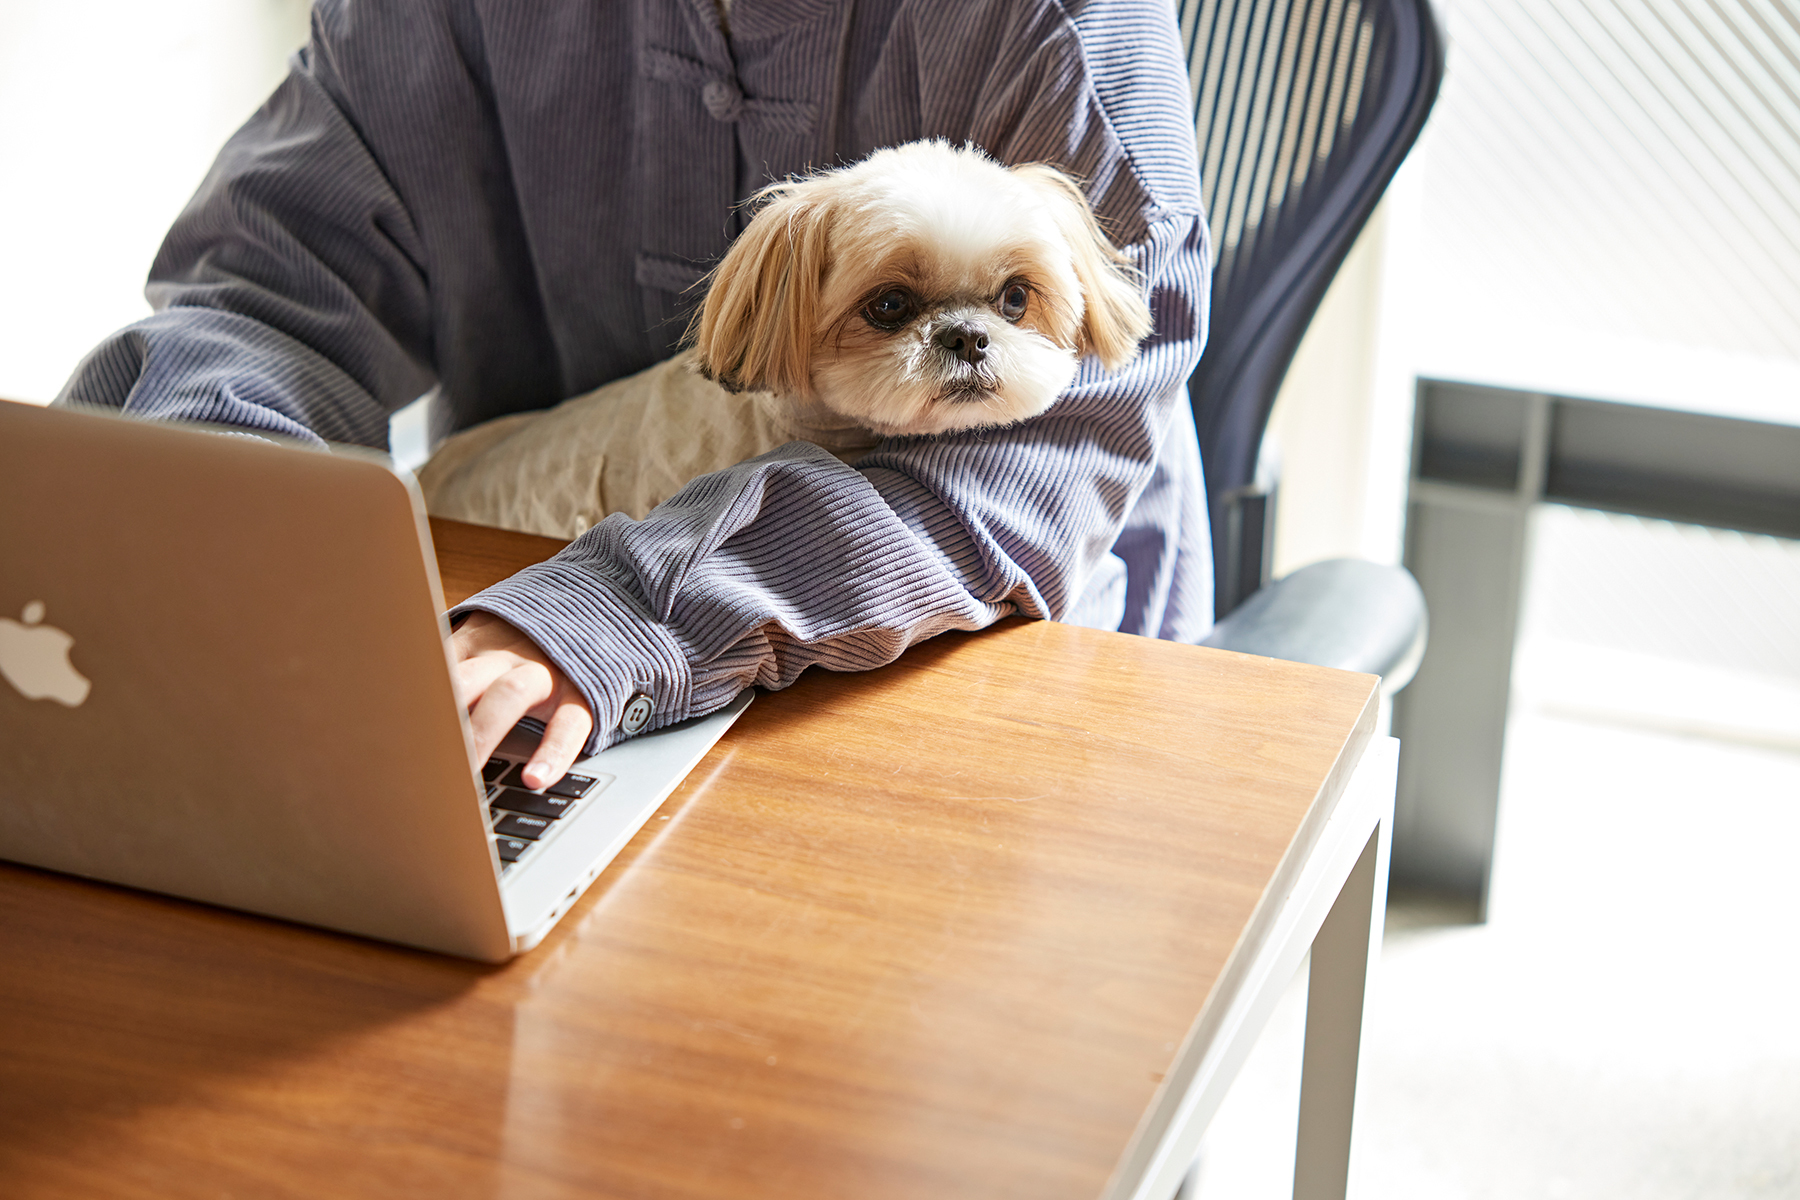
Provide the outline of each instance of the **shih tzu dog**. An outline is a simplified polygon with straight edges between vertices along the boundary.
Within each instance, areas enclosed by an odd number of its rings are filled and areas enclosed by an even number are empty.
[[[918,435],[1016,423],[1046,410],[1072,379],[1080,356],[1091,353],[1110,369],[1128,362],[1151,327],[1151,316],[1127,262],[1102,233],[1079,187],[1064,173],[1040,163],[1006,169],[977,149],[936,140],[879,151],[853,166],[763,188],[756,215],[717,268],[692,330],[698,368],[730,391],[761,390],[821,406],[881,435]]]
[[[614,511],[640,518],[691,480],[794,440],[809,440],[851,462],[883,436],[916,436],[1014,424],[1048,410],[1088,354],[1112,370],[1132,359],[1152,320],[1130,263],[1106,238],[1076,183],[1048,165],[1001,166],[977,149],[936,140],[881,150],[855,165],[769,186],[758,193],[756,214],[717,267],[688,333],[693,347],[678,357],[544,412],[500,418],[447,440],[418,476],[435,515],[571,538]]]

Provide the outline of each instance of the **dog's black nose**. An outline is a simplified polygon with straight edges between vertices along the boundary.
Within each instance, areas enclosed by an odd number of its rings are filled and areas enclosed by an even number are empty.
[[[945,327],[935,337],[937,344],[964,361],[972,365],[980,364],[985,358],[989,340],[985,326],[975,321],[960,321]]]

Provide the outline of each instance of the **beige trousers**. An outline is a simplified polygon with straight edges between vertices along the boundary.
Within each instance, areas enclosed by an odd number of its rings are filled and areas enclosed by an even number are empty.
[[[795,440],[812,441],[851,463],[876,442],[876,436],[823,409],[802,407],[766,393],[729,393],[694,371],[690,355],[685,354],[544,411],[509,415],[458,433],[442,443],[417,475],[430,512],[437,516],[566,539],[577,537],[610,513],[623,512],[638,520],[694,479]]]

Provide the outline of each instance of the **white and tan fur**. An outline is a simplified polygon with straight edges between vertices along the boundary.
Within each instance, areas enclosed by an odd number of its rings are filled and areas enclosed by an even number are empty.
[[[1049,165],[1000,166],[978,150],[929,140],[883,150],[852,166],[770,186],[757,195],[755,216],[713,273],[684,355],[543,413],[503,418],[451,438],[419,476],[433,513],[560,536],[576,536],[612,510],[639,517],[689,480],[796,439],[811,440],[850,461],[883,436],[929,435],[1016,423],[1046,411],[1069,384],[1084,354],[1113,369],[1129,361],[1152,326],[1150,313],[1127,259],[1105,238],[1076,183]]]
[[[700,369],[729,388],[767,391],[820,405],[882,435],[918,435],[1013,423],[1044,412],[1073,378],[1079,356],[1090,353],[1111,369],[1129,360],[1150,328],[1150,314],[1126,261],[1103,235],[1078,187],[1064,174],[1043,164],[1004,168],[978,150],[927,140],[877,152],[854,166],[764,188],[755,218],[718,266],[693,331]],[[965,328],[986,341],[975,363],[946,347]],[[900,320],[884,321],[876,307],[884,298],[901,297]]]

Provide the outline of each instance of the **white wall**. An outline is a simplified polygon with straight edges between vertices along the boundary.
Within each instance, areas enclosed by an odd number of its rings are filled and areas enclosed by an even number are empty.
[[[1402,555],[1407,481],[1411,450],[1419,289],[1417,259],[1422,161],[1417,153],[1404,164],[1337,274],[1304,338],[1276,400],[1268,430],[1281,461],[1273,560],[1275,577],[1322,559],[1347,556],[1397,564]]]
[[[1277,578],[1319,559],[1362,554],[1369,461],[1364,449],[1369,441],[1386,213],[1378,210],[1346,259],[1313,320],[1278,395],[1268,430],[1282,462],[1276,513],[1274,573]]]
[[[297,0],[0,0],[0,260],[0,398],[48,402],[81,358],[102,336],[150,311],[142,293],[144,279],[162,235],[200,181],[221,144],[257,107],[284,74],[286,58],[306,39],[308,2]]]

